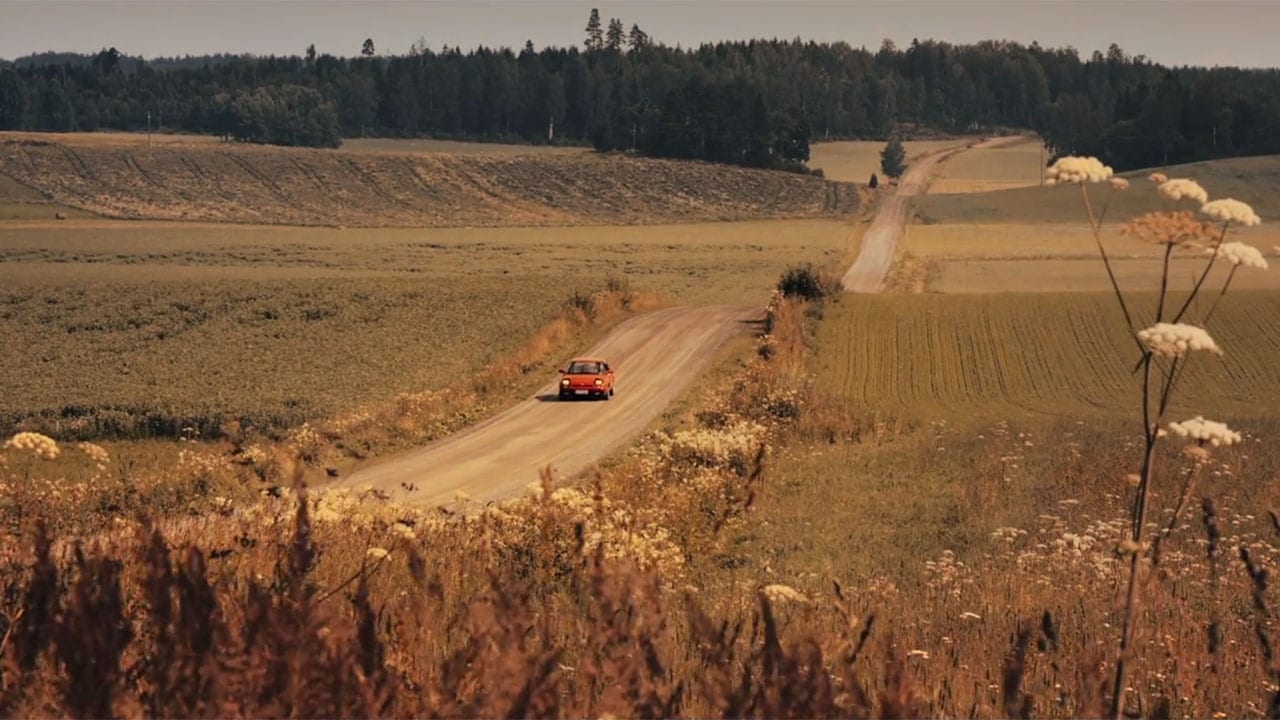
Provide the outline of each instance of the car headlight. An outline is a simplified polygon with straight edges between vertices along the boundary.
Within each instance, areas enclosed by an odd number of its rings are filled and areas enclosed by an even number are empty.
[[[560,385],[566,387],[570,385],[570,379],[566,378],[563,378]]]
[[[602,386],[604,381],[600,378],[596,378],[593,383],[597,386]]]

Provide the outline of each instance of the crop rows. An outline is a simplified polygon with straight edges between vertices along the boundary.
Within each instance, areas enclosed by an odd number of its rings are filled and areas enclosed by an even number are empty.
[[[1030,414],[1056,416],[1136,413],[1140,396],[1139,377],[1130,373],[1138,355],[1112,297],[1102,293],[1045,294],[850,296],[830,310],[820,332],[816,371],[820,383],[860,405],[922,417]],[[1280,348],[1280,325],[1260,320],[1280,313],[1280,292],[1244,292],[1228,295],[1209,328],[1226,351],[1225,357],[1196,357],[1184,377],[1173,414],[1220,414],[1225,417],[1255,416],[1280,406],[1280,368],[1273,360]],[[1139,301],[1149,307],[1152,298],[1144,297]]]

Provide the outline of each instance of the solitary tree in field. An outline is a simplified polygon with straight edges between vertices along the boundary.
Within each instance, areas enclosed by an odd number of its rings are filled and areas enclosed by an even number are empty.
[[[890,138],[881,154],[881,167],[884,174],[891,178],[899,178],[905,170],[905,149],[899,137],[895,135]]]
[[[366,38],[363,43],[361,53],[364,57],[371,57],[376,53],[374,44],[371,38]]]
[[[603,33],[599,11],[597,8],[592,8],[586,28],[587,37],[584,44],[587,51],[597,51],[603,49],[604,44]]]
[[[878,188],[879,183],[877,175],[873,172],[870,177],[868,185],[870,189],[874,189]]]

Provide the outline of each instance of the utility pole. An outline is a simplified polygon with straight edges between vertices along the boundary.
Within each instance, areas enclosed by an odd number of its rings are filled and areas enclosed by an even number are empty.
[[[554,139],[554,116],[549,116],[548,137],[548,142],[552,142]]]
[[[150,160],[152,147],[151,128],[151,112],[149,109],[147,112],[147,140],[148,156]]]

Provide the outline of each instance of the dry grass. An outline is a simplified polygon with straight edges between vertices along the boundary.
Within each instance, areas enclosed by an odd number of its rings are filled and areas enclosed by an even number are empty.
[[[55,202],[115,218],[181,220],[273,224],[391,227],[542,226],[692,222],[778,218],[846,216],[856,210],[859,197],[852,186],[798,174],[696,163],[593,154],[406,154],[273,148],[209,144],[171,144],[153,148],[126,144],[65,145],[52,136],[44,140],[6,140],[0,144],[0,170]]]
[[[928,191],[933,194],[974,193],[1040,185],[1043,172],[1040,141],[1034,138],[1011,144],[970,150],[953,157],[944,164],[937,179],[932,182]]]
[[[1127,372],[1137,359],[1112,297],[1104,293],[923,295],[852,296],[829,311],[820,333],[813,368],[819,385],[861,407],[919,418],[1056,416],[1069,418],[1127,415],[1138,401],[1140,379]],[[1280,311],[1280,294],[1273,292],[1234,292],[1219,308],[1210,331],[1230,349],[1229,357],[1189,367],[1173,412],[1253,417],[1270,415],[1280,403],[1280,371],[1271,359],[1280,344],[1280,325],[1257,322]],[[1140,297],[1139,308],[1153,307],[1153,297]]]
[[[263,430],[276,431],[401,393],[440,388],[472,375],[498,357],[510,352],[556,314],[566,292],[531,276],[441,285],[400,277],[368,280],[315,277],[307,280],[97,282],[88,284],[7,283],[0,316],[9,359],[0,372],[0,417],[5,428],[30,427],[54,431],[58,436],[105,437],[175,437],[188,425],[209,436],[228,417]]]
[[[1033,172],[1039,161],[1036,140],[958,154],[944,165],[941,178],[918,204],[916,222],[909,227],[904,246],[910,255],[930,264],[927,291],[950,293],[1103,291],[1110,287],[1100,262],[1092,234],[1081,220],[1080,197],[1073,187],[1031,187],[993,191],[974,185],[990,181],[1033,185],[1039,181]],[[1273,256],[1280,239],[1272,220],[1280,218],[1280,157],[1257,157],[1197,163],[1164,169],[1170,177],[1195,177],[1212,198],[1233,197],[1249,203],[1265,220],[1261,226],[1233,230],[1233,239],[1248,243]],[[1096,207],[1106,209],[1102,235],[1123,287],[1156,287],[1160,277],[1160,246],[1120,235],[1120,226],[1143,213],[1165,209],[1143,172],[1131,174],[1136,187],[1120,193],[1104,185],[1089,189]],[[1196,262],[1186,259],[1195,253],[1183,252],[1173,261],[1171,279],[1174,288],[1185,289],[1191,285]],[[1232,286],[1244,289],[1280,289],[1280,280],[1272,273],[1241,273]]]
[[[882,183],[888,182],[881,170],[880,152],[884,149],[886,143],[875,141],[836,141],[815,143],[811,147],[810,167],[822,170],[826,179],[866,185],[872,173],[879,175]],[[908,161],[925,154],[968,144],[973,138],[957,138],[952,140],[932,141],[904,141]]]
[[[1096,258],[1061,259],[955,260],[937,262],[927,287],[928,291],[943,293],[986,293],[999,292],[1020,293],[1105,292],[1111,289],[1105,274],[1099,274],[1103,264]],[[1159,282],[1161,270],[1158,259],[1112,259],[1112,265],[1123,288],[1148,288]],[[1204,265],[1204,261],[1176,260],[1171,263],[1170,288],[1184,292],[1192,287]],[[1249,290],[1280,290],[1280,276],[1273,272],[1239,272],[1232,282],[1232,289]],[[1208,281],[1220,284],[1227,273],[1216,266],[1210,273]],[[1271,263],[1277,263],[1274,254]]]
[[[590,148],[580,147],[540,146],[536,145],[427,139],[362,138],[348,138],[343,140],[342,150],[356,152],[370,152],[404,154],[501,155],[581,155],[593,152]]]
[[[799,257],[826,264],[843,258],[855,241],[847,224],[836,221],[792,221],[641,228],[346,230],[69,220],[52,227],[39,223],[7,222],[0,243],[0,326],[14,355],[0,372],[0,414],[8,428],[26,418],[40,418],[35,426],[67,432],[78,415],[99,417],[78,431],[90,435],[172,435],[188,424],[208,432],[229,415],[258,427],[280,428],[410,392],[436,390],[465,381],[496,359],[506,357],[553,316],[574,288],[589,290],[623,282],[639,293],[659,293],[673,302],[738,302],[746,295],[766,296],[781,268]]]
[[[305,228],[176,223],[67,220],[61,223],[5,222],[0,240],[0,272],[6,279],[37,278],[49,283],[83,284],[104,281],[143,281],[163,266],[167,278],[190,280],[301,280],[331,277],[413,277],[430,284],[442,279],[532,275],[595,282],[613,275],[629,278],[638,288],[663,293],[680,302],[711,303],[739,300],[745,292],[765,298],[782,268],[792,261],[834,262],[857,249],[857,229],[840,220],[770,221],[636,227],[368,229]]]
[[[52,142],[81,147],[140,147],[145,148],[148,142],[148,135],[144,132],[88,132],[54,133],[18,131],[2,131],[0,135],[0,142],[9,141],[34,142]],[[225,144],[218,136],[175,133],[164,133],[156,132],[151,134],[150,141],[153,146],[166,145],[187,145],[196,146]]]

